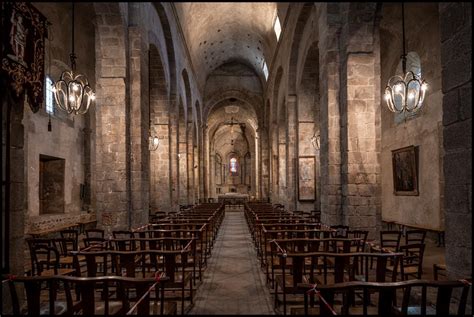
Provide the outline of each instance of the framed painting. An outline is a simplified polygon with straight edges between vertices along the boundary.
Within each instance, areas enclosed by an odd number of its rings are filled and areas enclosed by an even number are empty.
[[[393,179],[394,193],[396,195],[405,196],[419,196],[418,185],[417,148],[414,146],[410,146],[391,151],[392,153]]]
[[[316,171],[315,156],[303,156],[298,158],[298,201],[312,201],[316,200]]]

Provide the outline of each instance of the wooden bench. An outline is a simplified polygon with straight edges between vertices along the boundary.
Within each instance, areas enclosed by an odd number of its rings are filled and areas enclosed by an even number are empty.
[[[393,226],[397,226],[398,230],[402,231],[402,235],[404,236],[407,229],[408,228],[420,229],[422,230],[434,232],[437,234],[437,247],[445,246],[445,230],[443,229],[438,229],[428,228],[420,225],[406,224],[397,221],[383,220],[381,221],[387,223],[387,229],[389,230],[393,230]]]

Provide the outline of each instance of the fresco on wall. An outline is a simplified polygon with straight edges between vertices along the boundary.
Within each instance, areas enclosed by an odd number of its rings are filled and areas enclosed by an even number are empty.
[[[299,170],[298,179],[298,199],[301,201],[313,201],[316,199],[315,178],[315,156],[305,156],[303,157],[299,157],[298,164],[298,172]]]

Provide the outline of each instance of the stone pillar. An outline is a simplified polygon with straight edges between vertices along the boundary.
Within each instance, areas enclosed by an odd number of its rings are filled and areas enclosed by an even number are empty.
[[[325,3],[320,5],[319,15],[318,19],[319,31],[322,36],[319,43],[319,60],[320,70],[319,79],[321,91],[320,127],[321,143],[320,155],[321,163],[321,218],[322,222],[330,224],[338,224],[342,222],[341,179],[340,127],[339,122],[340,118],[339,101],[339,76],[340,58],[338,41],[340,30],[339,4],[335,3]]]
[[[155,151],[149,151],[150,155],[150,202],[151,212],[162,211],[170,211],[172,208],[172,183],[171,152],[172,148],[170,144],[171,140],[170,129],[171,118],[170,111],[174,105],[173,101],[166,94],[167,90],[166,81],[163,68],[160,58],[155,50],[151,50],[150,55],[150,107],[151,129],[153,134],[159,137],[159,148]]]
[[[182,128],[180,124],[179,129],[180,140],[178,144],[178,167],[179,171],[178,175],[179,179],[178,184],[179,182],[179,205],[186,205],[188,197],[187,172],[187,143],[185,137],[186,130]],[[185,130],[183,131],[184,137],[182,134],[181,130]]]
[[[287,165],[288,169],[287,173],[288,177],[287,184],[287,197],[289,210],[296,210],[297,208],[296,204],[297,198],[297,178],[296,180],[297,172],[297,155],[298,151],[297,146],[297,137],[298,139],[297,130],[297,95],[289,95],[287,102],[287,141],[287,154],[288,152],[287,161]]]
[[[443,161],[445,182],[444,193],[446,256],[448,275],[450,279],[472,277],[472,132],[472,7],[472,3],[439,3],[441,45],[442,85],[443,99],[443,123],[444,157]]]
[[[169,107],[173,111],[170,111],[169,126],[169,151],[170,173],[170,188],[171,210],[168,211],[174,211],[178,209],[179,201],[179,170],[178,163],[179,165],[178,154],[178,143],[179,139],[178,132],[178,104],[175,97],[171,99]]]
[[[207,198],[210,197],[210,193],[209,186],[210,177],[209,152],[209,137],[208,126],[205,124],[202,125],[203,136],[202,140],[203,148],[203,171],[202,175],[203,181],[203,198]]]
[[[141,28],[132,25],[129,29],[129,35],[130,81],[131,93],[130,104],[131,108],[129,124],[130,122],[131,154],[130,160],[131,168],[131,196],[132,228],[140,226],[148,222],[149,208],[149,174],[148,169],[150,156],[148,149],[148,129],[149,125],[147,113],[148,113],[148,79],[147,46],[142,39],[141,34]]]
[[[380,133],[377,133],[376,118],[377,111],[375,108],[380,105],[374,93],[379,86],[373,84],[379,76],[375,71],[374,53],[348,53],[345,68],[345,78],[341,81],[346,83],[346,100],[341,100],[343,111],[341,121],[341,146],[343,154],[342,158],[343,198],[343,223],[352,228],[368,229],[370,238],[376,238],[377,224],[376,218],[377,212],[380,208],[380,190],[379,186],[380,172],[380,167],[378,163],[379,151],[376,144],[380,144]]]
[[[186,151],[187,155],[187,166],[186,170],[187,178],[187,200],[188,204],[194,204],[194,193],[195,189],[194,182],[194,166],[193,164],[194,160],[193,137],[193,121],[187,123],[187,147]],[[190,109],[189,112],[192,113]]]
[[[259,132],[261,148],[260,146],[261,158],[260,162],[261,166],[261,199],[268,199],[270,196],[270,167],[270,147],[268,133],[268,129],[263,129],[260,134]]]
[[[128,229],[129,199],[127,173],[129,169],[127,152],[128,148],[129,135],[127,135],[127,115],[129,104],[127,82],[128,84],[127,72],[128,38],[121,14],[116,4],[96,6],[97,33],[95,38],[96,44],[96,99],[95,103],[96,111],[96,157],[94,169],[96,176],[96,202],[98,226],[105,229],[107,236],[113,230]]]

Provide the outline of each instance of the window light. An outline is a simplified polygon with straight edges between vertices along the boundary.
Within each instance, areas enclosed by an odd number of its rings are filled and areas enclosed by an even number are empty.
[[[50,77],[48,76],[46,76],[45,82],[46,90],[45,101],[46,107],[46,112],[50,114],[53,114],[54,112],[53,95],[53,91],[52,89],[53,83]]]
[[[278,15],[279,14],[276,14],[276,18],[274,24],[274,30],[277,38],[277,42],[278,41],[281,34],[281,26],[280,21]]]
[[[263,70],[266,81],[268,78],[268,74],[269,76],[268,69],[266,62],[265,61],[262,68]]]

